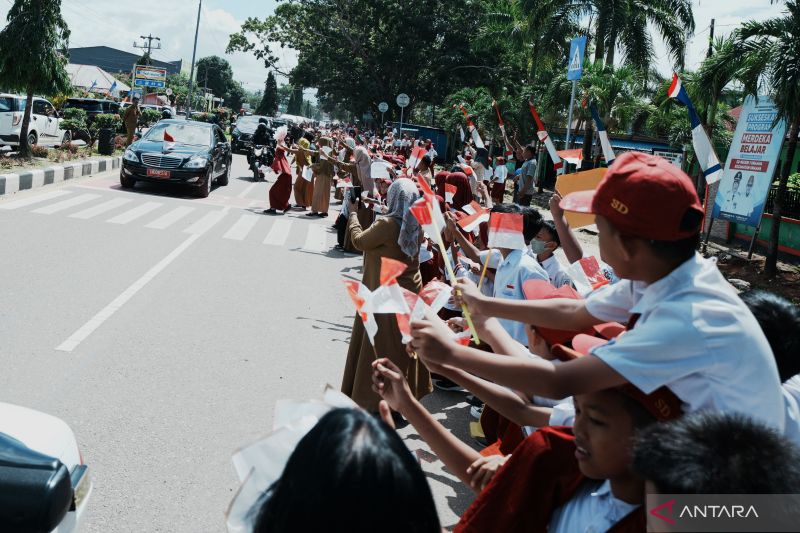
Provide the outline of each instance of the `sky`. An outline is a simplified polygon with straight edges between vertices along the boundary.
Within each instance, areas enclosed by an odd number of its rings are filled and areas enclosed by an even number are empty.
[[[153,52],[153,58],[170,61],[183,58],[187,72],[191,59],[198,4],[197,0],[139,0],[109,4],[90,0],[62,0],[62,11],[71,31],[70,47],[77,47],[103,45],[131,52],[142,53],[131,45],[135,41],[142,42],[140,35],[160,36],[162,49]],[[263,87],[267,74],[264,64],[247,53],[225,54],[229,35],[239,30],[242,23],[247,17],[263,18],[273,13],[277,2],[273,0],[203,0],[197,56],[220,55],[231,63],[235,78],[249,90],[258,90]],[[741,22],[752,19],[762,20],[776,16],[782,11],[781,4],[771,5],[768,0],[693,0],[696,30],[688,51],[687,68],[695,69],[705,56],[708,43],[708,26],[712,18],[716,18],[716,35],[728,35]],[[654,35],[658,68],[665,76],[671,72],[671,63],[660,40]],[[297,53],[288,48],[278,52],[281,69],[290,70],[297,62]],[[0,20],[4,21],[13,0],[0,0]],[[279,78],[279,85],[288,80]]]

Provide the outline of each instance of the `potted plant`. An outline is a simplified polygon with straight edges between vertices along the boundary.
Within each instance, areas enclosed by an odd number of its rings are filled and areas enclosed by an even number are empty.
[[[98,141],[98,150],[101,155],[112,155],[114,151],[114,138],[117,131],[121,124],[121,120],[118,114],[98,114],[90,128],[98,133],[91,137],[97,137]]]

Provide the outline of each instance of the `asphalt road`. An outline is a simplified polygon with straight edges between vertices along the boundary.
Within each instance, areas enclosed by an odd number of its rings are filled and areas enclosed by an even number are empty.
[[[140,184],[132,191],[120,190],[117,173],[107,173],[16,195],[0,201],[0,369],[0,400],[37,409],[64,419],[76,433],[84,457],[93,472],[94,487],[84,531],[95,532],[224,532],[224,514],[238,484],[229,458],[236,449],[270,432],[275,400],[319,398],[326,383],[339,387],[353,319],[351,306],[340,281],[344,275],[360,279],[361,258],[331,250],[337,239],[328,219],[308,219],[298,212],[276,217],[262,215],[270,183],[252,183],[243,156],[236,156],[229,186],[216,188],[208,199],[194,199],[187,190]],[[470,500],[469,492],[432,455],[410,426],[400,431],[427,471],[444,525],[453,525]],[[425,399],[431,410],[460,436],[467,438],[467,405],[457,393],[436,393]]]

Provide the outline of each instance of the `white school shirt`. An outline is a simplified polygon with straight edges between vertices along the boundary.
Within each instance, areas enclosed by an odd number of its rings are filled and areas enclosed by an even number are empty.
[[[547,273],[551,283],[554,287],[558,288],[565,285],[572,285],[573,283],[572,279],[566,270],[566,269],[556,257],[554,254],[550,257],[539,263]],[[536,259],[536,257],[529,247],[528,254]]]
[[[606,480],[599,486],[591,482],[585,482],[568,502],[554,511],[551,517],[547,533],[604,533],[632,512],[639,508],[639,504],[631,504],[616,498],[611,491],[610,481]]]
[[[600,320],[626,323],[632,314],[641,314],[633,329],[604,345],[593,348],[590,353],[598,357],[644,393],[649,394],[662,386],[667,386],[683,403],[684,412],[689,413],[701,410],[742,413],[782,431],[785,424],[785,409],[776,364],[770,347],[757,321],[719,271],[715,262],[696,254],[667,276],[651,284],[626,280],[600,288],[586,298],[586,310]]]
[[[530,279],[540,279],[550,282],[546,272],[537,261],[528,255],[522,250],[513,250],[502,261],[495,274],[494,287],[494,297],[512,300],[526,300],[523,290],[523,283]],[[524,346],[528,346],[528,341],[525,324],[511,320],[499,319],[500,323],[512,338]]]
[[[800,375],[796,375],[783,383],[782,390],[785,406],[785,425],[784,436],[796,445],[800,447]]]
[[[504,165],[498,165],[494,170],[492,181],[496,183],[503,183],[506,181],[508,174],[508,168]]]

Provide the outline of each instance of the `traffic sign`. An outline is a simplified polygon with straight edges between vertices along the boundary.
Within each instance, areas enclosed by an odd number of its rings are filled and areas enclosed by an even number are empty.
[[[404,93],[400,93],[397,97],[396,102],[399,107],[404,108],[408,106],[410,102],[410,99],[408,95]]]
[[[167,88],[165,92],[167,96],[171,96],[173,94],[173,90],[171,88]]]
[[[572,81],[581,79],[582,74],[583,59],[586,43],[586,36],[582,36],[572,39],[569,56],[567,79]]]
[[[162,68],[153,67],[146,65],[136,65],[134,69],[134,86],[145,87],[163,88],[166,86],[167,70]]]
[[[389,108],[388,103],[384,102],[380,102],[378,106],[378,108],[381,113],[385,113]]]

